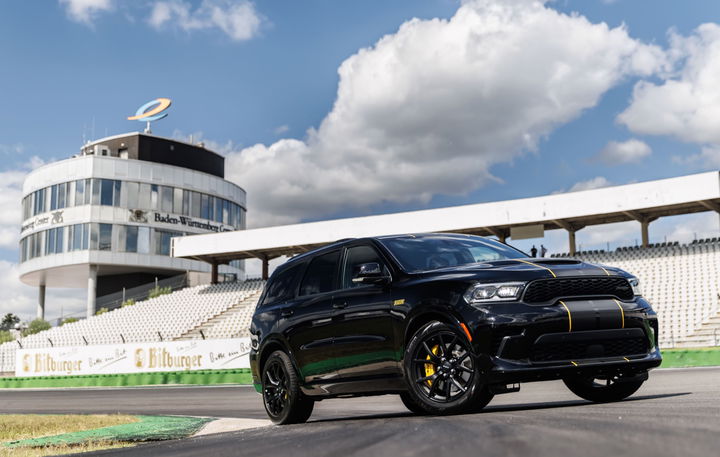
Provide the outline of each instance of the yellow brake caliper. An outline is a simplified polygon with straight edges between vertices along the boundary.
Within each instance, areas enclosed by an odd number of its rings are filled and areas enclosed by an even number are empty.
[[[433,364],[424,364],[425,374],[426,378],[435,374],[435,369]],[[439,349],[439,345],[435,345],[431,350],[433,354],[434,355],[438,355]],[[427,382],[428,386],[432,386],[432,381],[429,380],[425,382]],[[432,359],[431,358],[429,354],[426,358],[428,360]]]

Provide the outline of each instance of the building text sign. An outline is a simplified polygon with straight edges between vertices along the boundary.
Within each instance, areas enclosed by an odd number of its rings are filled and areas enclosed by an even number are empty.
[[[134,373],[196,370],[249,368],[250,338],[237,338],[235,339],[200,340],[89,346],[80,346],[34,349],[18,349],[16,357],[16,377],[103,374]]]

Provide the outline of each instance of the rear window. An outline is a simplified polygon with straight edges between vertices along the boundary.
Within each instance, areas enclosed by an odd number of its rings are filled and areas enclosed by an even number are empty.
[[[301,296],[327,292],[334,290],[335,282],[337,275],[340,251],[336,251],[320,256],[311,261],[301,285],[299,294]]]
[[[294,294],[298,280],[299,275],[302,269],[302,265],[300,264],[287,269],[273,276],[269,282],[265,296],[261,305],[262,306],[269,304],[280,302],[294,298]]]

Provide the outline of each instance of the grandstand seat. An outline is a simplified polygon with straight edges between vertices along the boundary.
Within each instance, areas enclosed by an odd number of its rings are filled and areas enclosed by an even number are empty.
[[[166,341],[177,339],[230,309],[243,305],[243,319],[233,321],[234,325],[228,325],[224,334],[249,335],[249,320],[257,300],[264,286],[264,280],[249,281],[196,286],[182,289],[173,293],[138,302],[132,306],[122,307],[106,313],[57,327],[11,342],[0,344],[0,372],[14,371],[15,353],[19,346],[29,349],[49,347],[131,343],[138,342]]]

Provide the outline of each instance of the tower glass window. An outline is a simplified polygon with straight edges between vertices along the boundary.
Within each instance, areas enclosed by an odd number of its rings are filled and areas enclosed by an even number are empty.
[[[101,201],[101,185],[103,180],[99,179],[92,179],[91,183],[92,191],[92,195],[91,204],[95,205],[99,205]]]
[[[127,205],[129,209],[137,209],[139,205],[139,184],[135,182],[126,182],[125,186],[127,194]]]
[[[173,212],[173,188],[166,186],[161,186],[161,210],[165,212]]]
[[[183,197],[184,193],[183,189],[179,188],[173,188],[173,208],[172,212],[176,214],[183,214]]]
[[[138,253],[146,254],[150,254],[150,228],[146,227],[138,227],[137,250]]]
[[[159,209],[159,186],[154,184],[150,184],[150,209],[154,209],[155,210]]]
[[[98,250],[105,251],[110,251],[112,248],[112,224],[99,224],[99,237]]]
[[[120,207],[122,185],[122,181],[118,180],[114,180],[116,181],[113,181],[113,206],[118,207]]]
[[[196,217],[201,217],[201,194],[193,191],[191,194],[191,206],[190,210],[191,212],[191,216]]]

